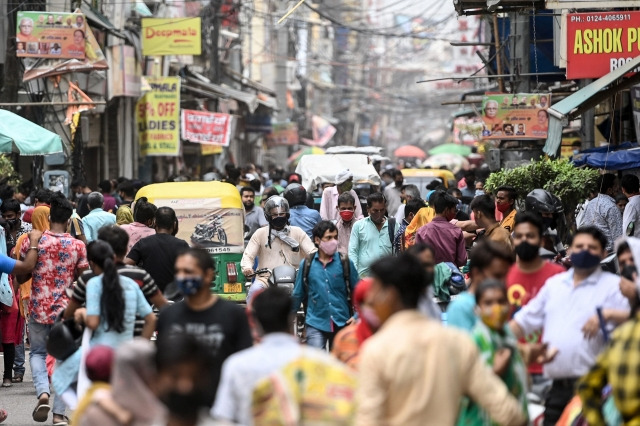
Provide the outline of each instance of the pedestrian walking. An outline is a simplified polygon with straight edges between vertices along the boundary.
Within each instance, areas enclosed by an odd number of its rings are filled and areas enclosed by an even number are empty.
[[[245,226],[248,227],[248,240],[252,237],[256,230],[264,226],[269,225],[264,215],[264,210],[260,207],[255,205],[255,190],[251,187],[244,187],[240,189],[241,198],[245,209]]]
[[[338,204],[337,208],[339,216],[335,223],[338,230],[338,251],[343,254],[347,254],[348,250],[351,233],[352,233],[353,225],[357,220],[355,217],[355,198],[348,192],[343,192],[338,198]]]
[[[155,222],[155,214],[158,208],[153,204],[148,202],[147,197],[142,197],[137,200],[134,206],[134,221],[129,224],[124,224],[120,227],[129,235],[129,240],[126,253],[128,254],[135,244],[143,238],[157,234],[154,228]]]
[[[499,224],[510,233],[513,231],[515,220],[515,216],[517,212],[515,205],[517,198],[517,192],[513,187],[507,186],[502,186],[496,189],[496,208],[502,215],[502,219]]]
[[[363,217],[362,210],[357,193],[353,189],[353,174],[350,170],[346,169],[338,173],[334,181],[335,186],[327,187],[323,191],[320,207],[320,215],[323,220],[338,220],[339,214],[336,208],[338,205],[338,198],[340,194],[347,192],[351,194],[357,202],[355,205],[355,216],[356,220]]]
[[[385,187],[384,191],[384,195],[387,200],[387,212],[389,217],[395,217],[397,213],[398,209],[402,203],[401,193],[404,181],[403,175],[401,171],[393,168],[390,172],[393,182]]]
[[[107,225],[116,224],[116,218],[115,214],[103,210],[104,198],[102,194],[98,192],[92,192],[87,196],[87,201],[90,211],[82,220],[84,229],[84,232],[87,242],[91,242],[97,239],[97,233],[100,228]]]
[[[597,196],[588,203],[585,209],[584,214],[583,223],[587,225],[594,226],[602,232],[606,238],[606,243],[605,248],[606,252],[612,252],[614,243],[623,233],[623,224],[622,215],[615,202],[614,198],[617,193],[617,184],[615,175],[608,173],[600,176],[597,184],[598,192]]]
[[[475,222],[479,228],[483,229],[482,233],[479,233],[477,241],[485,239],[493,241],[499,244],[503,244],[507,249],[512,250],[512,245],[511,232],[501,226],[495,217],[495,202],[490,195],[485,194],[481,196],[475,197],[471,203],[470,208],[473,213]]]

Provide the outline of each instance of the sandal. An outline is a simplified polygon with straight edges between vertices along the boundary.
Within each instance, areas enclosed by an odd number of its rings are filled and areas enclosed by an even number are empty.
[[[4,422],[7,419],[8,415],[7,411],[3,409],[0,409],[0,423]]]
[[[39,422],[44,422],[47,420],[49,412],[51,408],[50,405],[46,404],[42,404],[38,403],[32,414],[32,417],[34,421]]]
[[[22,383],[23,381],[23,375],[17,374],[12,378],[12,382],[15,383]]]
[[[9,387],[13,386],[12,379],[8,378],[4,378],[2,383],[2,387]]]
[[[68,417],[63,415],[61,416],[59,416],[63,419],[56,422],[54,419],[53,426],[68,426],[70,421]]]

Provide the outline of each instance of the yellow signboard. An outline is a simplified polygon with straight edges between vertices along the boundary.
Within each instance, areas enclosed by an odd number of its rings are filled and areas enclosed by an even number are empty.
[[[141,156],[178,156],[180,143],[180,77],[146,77],[152,90],[146,93],[136,104],[136,122],[138,129]]]
[[[142,18],[142,51],[144,56],[163,55],[201,55],[201,18]]]
[[[221,146],[209,144],[201,144],[201,155],[205,156],[208,155],[221,154],[223,151],[223,147]]]

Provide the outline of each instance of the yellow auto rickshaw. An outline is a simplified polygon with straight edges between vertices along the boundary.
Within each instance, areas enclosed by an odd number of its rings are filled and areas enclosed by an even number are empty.
[[[153,184],[141,188],[136,195],[136,200],[141,197],[145,197],[158,207],[171,207],[176,213],[179,223],[179,230],[176,236],[186,241],[191,245],[204,248],[209,252],[214,260],[216,277],[211,284],[211,291],[226,299],[242,303],[246,300],[245,278],[241,271],[240,262],[244,248],[244,209],[239,192],[235,186],[227,183],[212,181],[210,182],[174,182]]]
[[[454,175],[451,171],[440,169],[401,169],[404,179],[404,184],[411,184],[415,185],[419,188],[422,198],[426,199],[427,191],[426,186],[435,179],[440,179],[445,187],[448,188],[452,185],[455,185],[456,180]]]

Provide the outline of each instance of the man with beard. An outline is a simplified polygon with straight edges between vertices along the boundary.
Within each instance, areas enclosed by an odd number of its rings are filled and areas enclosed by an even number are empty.
[[[265,218],[263,209],[260,207],[255,205],[255,190],[251,187],[243,187],[240,191],[241,198],[245,209],[245,224],[249,229],[248,238],[251,238],[257,229],[258,229],[269,224]]]

